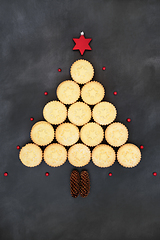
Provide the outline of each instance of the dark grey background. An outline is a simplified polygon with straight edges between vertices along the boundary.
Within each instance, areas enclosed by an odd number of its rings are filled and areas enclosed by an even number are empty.
[[[0,0],[0,122],[1,130],[0,153],[0,240],[78,240],[82,239],[87,240],[122,240],[156,240],[160,238],[160,179],[159,175],[160,161],[160,142],[159,138],[160,126],[160,1],[127,1],[87,0],[81,1],[65,0],[46,0],[40,1]],[[85,36],[93,39],[91,43],[92,51],[86,51],[83,58],[91,62],[96,70],[94,79],[102,83],[106,90],[105,100],[112,102],[118,110],[118,116],[116,120],[125,124],[128,128],[130,133],[128,142],[144,146],[141,163],[133,169],[125,169],[116,162],[112,167],[105,169],[98,168],[91,162],[84,168],[89,171],[91,182],[91,191],[88,197],[84,199],[80,197],[73,199],[70,194],[69,183],[70,174],[73,168],[68,161],[62,166],[58,168],[51,168],[44,163],[34,168],[28,168],[21,164],[18,155],[17,145],[23,146],[30,141],[29,134],[33,124],[42,119],[42,109],[48,101],[56,99],[56,89],[59,83],[70,78],[69,70],[72,63],[81,57],[79,51],[71,51],[74,45],[72,37],[79,38],[81,30],[85,32]],[[9,173],[8,177],[2,176],[5,171]],[[152,175],[153,171],[157,171],[157,178]],[[132,119],[131,123],[126,122],[127,117]],[[50,173],[49,177],[44,176],[46,171]],[[106,66],[106,71],[102,71],[102,66]],[[117,96],[112,95],[114,91],[118,92]],[[109,172],[113,173],[112,177],[107,176]],[[57,72],[59,68],[63,69],[61,73]],[[34,117],[34,121],[30,122],[30,117]],[[48,90],[48,96],[43,95]]]

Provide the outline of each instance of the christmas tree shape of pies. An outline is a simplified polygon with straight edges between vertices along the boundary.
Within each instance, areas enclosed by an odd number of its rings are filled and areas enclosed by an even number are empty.
[[[45,105],[43,109],[43,114],[44,120],[35,123],[32,127],[30,133],[30,137],[33,143],[26,144],[20,151],[19,156],[20,160],[25,166],[32,167],[38,166],[42,160],[51,167],[58,167],[64,164],[68,158],[70,164],[76,167],[82,167],[88,164],[91,160],[97,167],[104,168],[112,166],[117,158],[120,165],[127,168],[135,167],[141,161],[141,153],[139,149],[136,145],[127,142],[129,134],[127,127],[123,124],[119,122],[114,122],[117,115],[116,107],[111,103],[104,100],[105,90],[102,84],[96,80],[93,80],[94,74],[94,69],[91,63],[83,59],[81,59],[74,62],[70,68],[71,80],[62,81],[57,88],[56,92],[58,100],[52,100]],[[43,145],[43,153],[41,148]],[[115,147],[117,151],[116,154]]]

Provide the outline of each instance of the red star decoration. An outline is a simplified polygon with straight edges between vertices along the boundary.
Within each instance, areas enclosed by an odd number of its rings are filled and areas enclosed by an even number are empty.
[[[92,50],[90,46],[89,45],[89,44],[92,39],[93,38],[86,38],[85,39],[84,34],[82,31],[81,34],[80,38],[73,38],[73,40],[76,44],[73,49],[74,50],[79,50],[81,54],[82,55],[83,55],[85,50]]]

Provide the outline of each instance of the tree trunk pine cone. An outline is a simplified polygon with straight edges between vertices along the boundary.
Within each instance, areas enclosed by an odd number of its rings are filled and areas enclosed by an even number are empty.
[[[79,170],[73,170],[70,177],[70,189],[72,197],[74,197],[74,198],[78,197],[80,189],[80,175],[78,171]]]
[[[88,172],[85,170],[83,170],[80,175],[80,196],[84,198],[85,197],[87,197],[90,191],[90,180]]]
[[[70,177],[70,189],[72,197],[76,198],[80,193],[80,196],[84,198],[85,197],[87,197],[90,191],[90,180],[88,172],[85,170],[82,171],[80,175],[78,171],[79,170],[73,170]]]

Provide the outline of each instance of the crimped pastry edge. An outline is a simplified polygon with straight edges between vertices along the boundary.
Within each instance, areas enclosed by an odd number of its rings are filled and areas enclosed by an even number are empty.
[[[19,154],[19,158],[21,162],[24,166],[32,168],[40,165],[43,159],[43,151],[42,150],[37,144],[33,143],[28,143],[20,149]],[[34,166],[28,166],[23,163],[20,157],[21,152],[24,147],[28,145],[32,145],[36,146],[40,149],[42,154],[41,161],[39,162],[40,163]]]
[[[97,104],[101,102],[103,99],[105,95],[105,90],[104,86],[99,82],[94,80],[92,81],[91,81],[87,83],[82,87],[80,96],[81,96],[82,99],[86,104],[91,105],[92,105],[92,106]],[[103,87],[103,98],[99,101],[97,103],[91,104],[87,103],[84,99],[82,95],[82,91],[85,86],[90,83],[94,83],[93,82],[97,83]]]
[[[77,143],[73,145],[69,148],[68,153],[68,160],[71,165],[75,167],[83,167],[87,165],[88,165],[91,160],[91,150],[90,149],[86,144],[82,143]],[[84,165],[82,165],[76,166],[71,163],[69,159],[69,154],[70,148],[71,148],[76,145],[82,145],[86,146],[89,150],[90,156],[89,161]]]
[[[137,166],[140,162],[142,158],[142,155],[140,150],[135,144],[131,143],[125,143],[127,144],[123,144],[118,150],[116,155],[118,163],[122,166],[126,168],[133,168]],[[119,162],[118,157],[118,152],[121,147],[122,147],[126,145],[132,145],[136,146],[139,150],[140,154],[140,159],[138,163],[134,166],[128,167],[130,166],[126,166]]]
[[[111,103],[106,101],[102,101],[96,104],[95,105],[93,108],[92,112],[91,115],[92,113],[92,118],[93,118],[95,122],[103,126],[109,125],[110,124],[114,122],[117,116],[117,110],[115,106]],[[114,120],[106,124],[97,122],[94,118],[93,115],[94,108],[99,104],[101,103],[105,103],[104,102],[108,103],[113,106],[114,106],[115,110],[116,110],[116,114]]]
[[[87,146],[91,147],[95,147],[100,144],[103,140],[104,138],[104,131],[101,125],[95,122],[89,122],[85,124],[81,127],[80,132],[80,138],[84,145],[85,144]],[[102,139],[98,144],[94,145],[88,145],[82,141],[81,136],[81,129],[88,124],[89,124],[92,123],[98,125],[102,128],[103,132],[103,136]]]
[[[116,153],[114,149],[113,149],[114,148],[107,144],[98,144],[97,147],[96,145],[92,151],[92,155],[93,153],[93,152],[95,149],[96,148],[100,147],[101,145],[110,146],[108,147],[112,148],[115,154],[115,158],[113,162],[110,166],[104,167],[96,165],[95,162],[94,162],[92,157],[91,156],[92,160],[92,161],[94,164],[96,166],[103,169],[105,168],[109,168],[110,167],[115,163],[116,159]]]
[[[53,127],[49,122],[45,121],[39,121],[35,123],[32,127],[30,133],[30,137],[33,142],[34,143],[39,146],[46,146],[52,142],[55,136],[55,131]],[[49,143],[45,144],[42,145],[42,144],[35,143],[32,138],[31,133],[32,135],[32,129],[37,123],[41,123],[39,122],[44,122],[50,125],[52,126],[50,127],[52,127],[54,131],[53,136],[53,138]]]
[[[94,75],[94,69],[92,64],[88,61],[84,59],[79,59],[77,60],[71,65],[70,70],[70,74],[73,80],[77,83],[82,85],[87,83],[91,81],[93,79]],[[79,61],[84,61],[90,63],[92,67],[93,71],[93,75],[91,79],[83,83],[77,82],[73,77],[71,72],[72,70],[73,65],[77,63]]]
[[[80,101],[78,101],[72,104],[81,103],[82,103],[88,106],[90,110],[91,116],[90,114],[90,119],[87,121],[88,122],[81,125],[78,125],[74,123],[72,123],[69,117],[69,115],[70,107],[72,106],[71,104],[69,108],[68,109],[68,118],[71,123],[79,127],[83,126],[89,122],[91,120],[92,116],[92,112],[90,107],[87,103]]]
[[[58,143],[64,146],[69,147],[75,144],[77,144],[75,143],[79,140],[80,134],[78,134],[78,138],[76,142],[70,145],[66,145],[59,142],[57,138],[56,132],[58,127],[59,127],[63,124],[68,124],[66,125],[70,124],[75,126],[78,130],[79,133],[79,129],[75,124],[68,122],[70,123],[66,122],[68,123],[64,122],[66,123],[62,123],[58,125],[55,131],[55,138]]]
[[[47,122],[53,125],[58,125],[62,123],[66,120],[68,114],[66,113],[68,113],[67,108],[63,102],[55,100],[49,102],[44,106],[43,111],[43,116],[46,122]],[[58,102],[62,104],[65,108],[66,115],[65,119],[61,122],[57,123],[53,123],[49,121],[45,118],[44,110],[45,106],[53,103],[54,102]]]
[[[66,149],[65,146],[62,145],[63,144],[55,143],[51,143],[53,144],[49,144],[45,149],[43,155],[44,162],[49,166],[52,167],[56,167],[54,168],[64,165],[67,159],[68,154],[67,156],[67,150]],[[46,148],[47,148],[52,145],[61,145],[63,147],[64,147],[64,148],[66,151],[66,153],[65,161],[61,164],[57,166],[53,166],[51,165],[47,162],[46,161],[44,157],[45,152]]]
[[[68,105],[73,104],[76,102],[77,102],[78,99],[79,99],[81,92],[79,84],[73,80],[65,80],[59,84],[57,88],[56,93],[57,97],[61,103]],[[58,97],[58,90],[60,85],[64,83],[65,82],[72,82],[78,85],[79,89],[79,95],[77,99],[74,101],[70,103],[66,102],[62,102]]]
[[[109,124],[105,130],[104,133],[105,139],[108,144],[114,147],[120,147],[126,143],[129,137],[129,133],[128,129],[123,123],[117,122],[112,122],[114,123]],[[113,124],[117,124],[116,123],[120,124],[126,127],[127,131],[127,137],[126,141],[122,144],[117,146],[117,145],[110,144],[107,140],[106,137],[106,131],[109,126]]]

